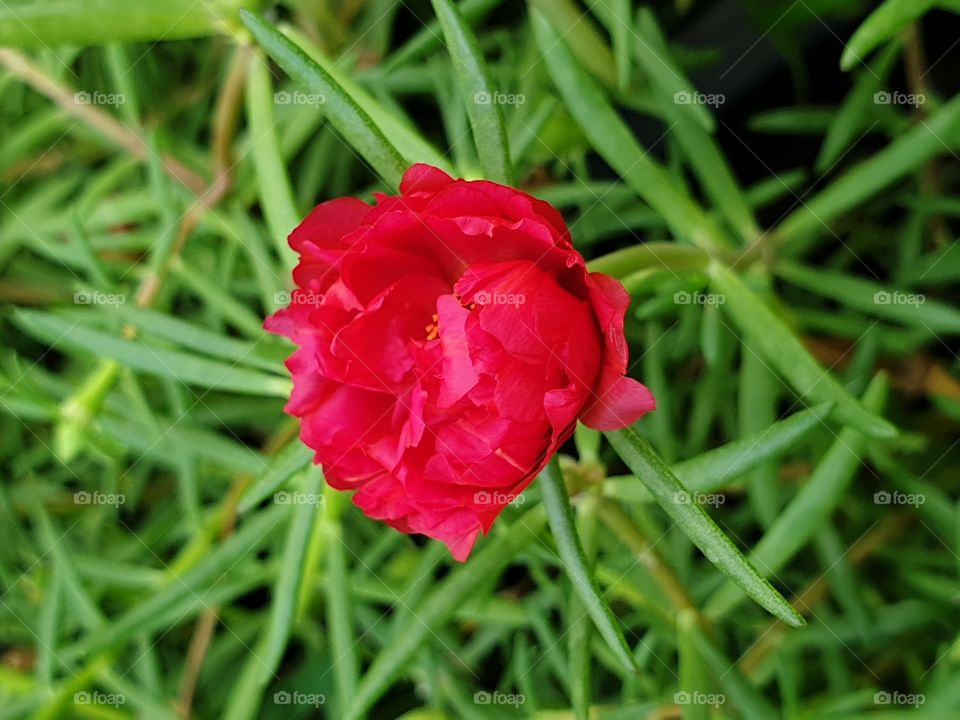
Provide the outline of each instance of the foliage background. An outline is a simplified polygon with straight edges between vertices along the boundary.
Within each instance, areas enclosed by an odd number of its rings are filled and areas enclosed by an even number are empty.
[[[0,4],[0,532],[0,717],[588,718],[954,717],[960,710],[958,435],[960,420],[958,189],[960,37],[954,0],[679,1],[633,5],[625,0],[465,0],[461,3],[382,0],[165,0],[3,0]],[[281,363],[290,347],[261,331],[261,318],[285,302],[293,258],[284,237],[323,198],[394,189],[399,172],[412,161],[429,161],[465,176],[507,180],[562,207],[580,251],[598,268],[621,277],[635,299],[627,320],[635,373],[656,392],[660,408],[625,434],[579,432],[561,459],[564,481],[547,473],[503,516],[466,565],[455,567],[439,544],[401,535],[364,517],[341,495],[325,489],[282,406],[290,384]],[[723,578],[737,573],[778,620]],[[782,594],[808,623],[795,628]],[[294,52],[276,28],[288,34],[312,59]]]

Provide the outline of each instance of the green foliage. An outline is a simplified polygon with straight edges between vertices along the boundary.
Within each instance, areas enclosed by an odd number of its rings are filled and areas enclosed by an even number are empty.
[[[261,0],[212,0],[208,2],[196,2],[192,0],[166,0],[161,3],[114,0],[9,0],[0,9],[0,47],[46,47],[64,44],[77,45],[98,45],[113,41],[145,41],[200,37],[225,32],[238,26],[236,14],[238,9],[258,7]]]
[[[265,1],[6,0],[0,3],[0,692],[0,718],[338,718],[472,719],[954,717],[960,710],[958,427],[960,420],[958,181],[960,102],[939,79],[958,70],[958,49],[924,60],[926,29],[955,22],[956,0],[810,0],[790,5],[743,0],[755,34],[740,58],[683,46],[683,32],[723,4],[610,0]],[[394,192],[407,165],[427,162],[457,175],[509,182],[560,207],[591,270],[620,278],[632,297],[626,323],[633,373],[655,392],[658,408],[631,428],[604,434],[582,427],[460,566],[435,542],[421,542],[362,516],[323,476],[282,407],[290,392],[287,343],[263,331],[262,318],[287,302],[294,257],[286,236],[313,204],[337,196]],[[767,39],[786,61],[797,97],[785,105],[753,97],[754,116],[739,119],[700,78],[751,72]],[[843,67],[830,104],[808,104],[806,66]],[[810,29],[830,32],[829,63],[802,44]],[[902,88],[924,102],[897,103]]]

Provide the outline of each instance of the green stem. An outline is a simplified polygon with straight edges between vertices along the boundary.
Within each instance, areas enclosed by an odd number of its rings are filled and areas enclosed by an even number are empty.
[[[704,271],[709,263],[709,255],[701,249],[671,242],[651,242],[624,248],[591,260],[588,264],[589,271],[604,273],[621,279],[643,270],[692,271]]]

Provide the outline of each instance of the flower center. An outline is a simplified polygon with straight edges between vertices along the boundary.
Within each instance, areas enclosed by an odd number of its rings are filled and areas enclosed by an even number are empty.
[[[432,322],[424,327],[427,334],[426,339],[429,341],[437,339],[439,333],[438,322],[438,314],[432,314]]]
[[[438,314],[434,313],[431,318],[431,322],[424,327],[426,334],[426,340],[431,341],[437,339],[439,335]],[[464,307],[471,311],[477,307],[477,303],[472,302]],[[457,299],[459,299],[459,295],[456,295]]]

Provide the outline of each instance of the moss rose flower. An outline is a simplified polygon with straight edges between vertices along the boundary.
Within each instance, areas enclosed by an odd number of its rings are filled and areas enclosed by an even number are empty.
[[[332,487],[355,490],[354,502],[368,515],[407,533],[420,533],[445,542],[456,559],[466,560],[480,532],[487,532],[504,506],[520,494],[573,431],[577,420],[601,431],[626,427],[654,408],[654,398],[642,384],[628,377],[623,321],[629,298],[620,283],[609,276],[588,272],[583,257],[574,249],[562,217],[552,206],[513,188],[486,181],[455,180],[435,167],[419,164],[406,171],[398,196],[378,195],[375,206],[354,198],[340,198],[318,205],[289,238],[300,257],[290,304],[266,320],[265,328],[289,338],[299,347],[287,361],[295,386],[285,411],[301,419],[301,440],[312,449]]]

